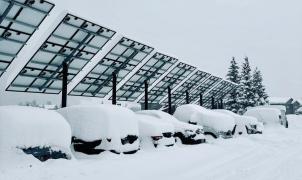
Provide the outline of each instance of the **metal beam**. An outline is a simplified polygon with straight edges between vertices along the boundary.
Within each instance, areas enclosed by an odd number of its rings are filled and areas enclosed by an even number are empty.
[[[62,67],[63,65],[62,75],[63,73],[62,82],[62,105],[61,103],[62,108],[66,107],[67,105],[67,92],[68,76],[68,65],[66,61],[64,61]]]
[[[144,82],[145,94],[145,98],[144,105],[145,105],[144,109],[147,110],[148,110],[148,82],[146,79]]]
[[[117,80],[117,76],[115,72],[113,72],[112,75],[112,104],[115,105],[117,104],[116,97],[116,92]]]
[[[172,114],[172,110],[171,97],[171,89],[169,85],[168,87],[168,113],[171,114]]]

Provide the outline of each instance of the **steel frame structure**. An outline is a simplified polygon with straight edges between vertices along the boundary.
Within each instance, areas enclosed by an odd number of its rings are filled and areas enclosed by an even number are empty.
[[[127,38],[123,37],[107,54],[104,58],[102,58],[99,62],[75,87],[68,95],[80,96],[97,97],[104,98],[113,88],[112,77],[114,73],[116,76],[116,82],[117,84],[126,76],[144,59],[154,50],[154,48]]]
[[[26,44],[40,25],[51,11],[55,5],[47,1],[29,0],[0,0],[0,63],[0,78],[5,71],[6,71],[8,67],[14,60],[17,56],[21,50]]]
[[[7,89],[9,91],[18,91],[25,92],[44,93],[57,94],[61,92],[62,88],[61,82],[63,77],[63,63],[66,62],[68,66],[68,82],[70,82],[85,66],[103,47],[114,35],[116,32],[104,27],[78,17],[71,14],[67,14],[38,50],[31,58],[21,71],[15,78]]]

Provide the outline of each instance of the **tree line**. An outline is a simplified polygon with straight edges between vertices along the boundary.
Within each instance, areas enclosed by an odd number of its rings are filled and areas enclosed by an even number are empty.
[[[226,97],[225,108],[236,113],[242,114],[246,111],[248,107],[252,107],[267,104],[268,100],[268,95],[266,92],[265,86],[263,84],[263,79],[261,71],[257,67],[252,71],[249,61],[248,57],[245,57],[240,69],[235,57],[233,57],[230,63],[230,66],[228,70],[227,76],[226,76],[229,81],[236,83],[240,86],[229,93]]]

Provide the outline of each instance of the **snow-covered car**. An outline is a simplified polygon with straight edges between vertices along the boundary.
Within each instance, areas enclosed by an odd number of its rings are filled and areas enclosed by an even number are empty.
[[[257,118],[251,116],[239,115],[231,111],[222,109],[217,109],[216,112],[218,112],[232,116],[235,120],[236,125],[237,125],[235,133],[236,134],[242,135],[243,134],[262,134],[263,130],[263,124],[258,121]]]
[[[205,136],[206,135],[210,135],[215,138],[221,137],[224,138],[232,138],[235,132],[236,128],[234,117],[227,115],[221,113],[206,109],[200,106],[193,104],[188,104],[177,107],[177,108],[174,114],[174,115],[178,120],[192,124],[195,124],[203,126]]]
[[[137,113],[139,129],[139,137],[142,145],[150,144],[150,143],[154,145],[154,147],[162,147],[164,146],[169,147],[174,145],[175,144],[174,133],[174,128],[172,124],[173,123],[168,123],[161,120],[155,117],[149,115],[141,114]]]
[[[285,111],[283,111],[278,108],[271,107],[259,106],[260,107],[256,107],[250,108],[246,111],[244,115],[251,116],[255,117],[256,118],[265,125],[271,125],[280,124],[285,127],[287,128],[288,127],[288,123],[287,118],[285,114]]]
[[[183,122],[180,121],[173,116],[165,112],[158,110],[142,110],[144,111],[140,111],[136,112],[139,114],[143,114],[152,116],[159,119],[161,121],[159,122],[164,122],[171,123],[174,127],[174,137],[178,139],[184,144],[196,144],[205,143],[206,139],[203,133],[203,127],[199,125],[194,125]]]
[[[87,154],[98,154],[104,151],[110,151],[119,154],[119,153],[130,154],[134,153],[139,150],[138,129],[138,124],[136,116],[134,112],[129,109],[118,106],[108,105],[79,105],[77,106],[72,106],[65,108],[59,109],[58,112],[63,115],[70,124],[72,131],[72,144],[75,151],[81,152]]]
[[[40,108],[20,106],[0,106],[0,149],[4,151],[6,150],[11,151],[14,149],[20,150],[26,154],[33,156],[41,161],[45,161],[49,159],[71,159],[70,143],[71,135],[71,130],[69,125],[63,117],[58,113],[54,111]]]

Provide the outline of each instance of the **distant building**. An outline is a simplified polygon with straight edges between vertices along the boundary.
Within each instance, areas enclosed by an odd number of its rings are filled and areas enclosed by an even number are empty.
[[[296,99],[293,103],[294,112],[297,114],[299,114],[297,111],[299,110],[300,113],[302,110],[302,99]],[[302,114],[301,112],[300,114]]]
[[[294,109],[294,99],[290,97],[269,97],[269,104],[272,105],[281,105],[286,107],[286,114],[294,114],[296,109]]]

